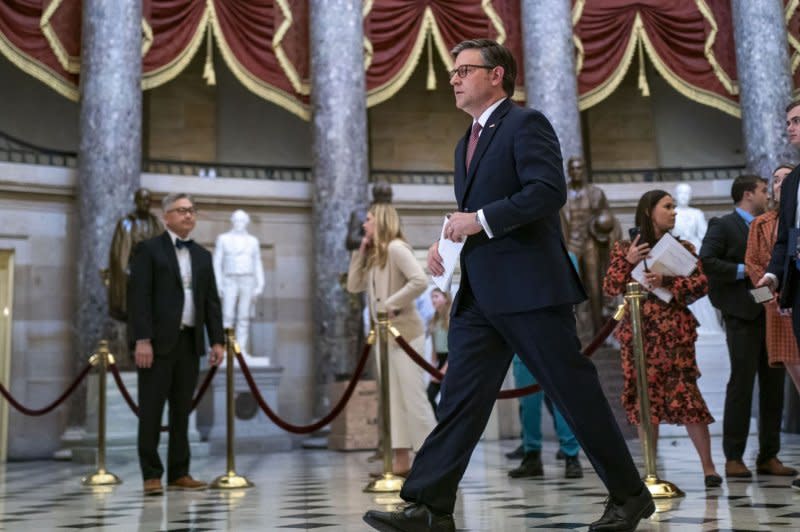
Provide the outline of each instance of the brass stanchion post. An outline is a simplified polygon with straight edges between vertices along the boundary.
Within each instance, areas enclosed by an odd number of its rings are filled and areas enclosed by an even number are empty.
[[[108,341],[100,340],[97,351],[90,358],[90,363],[98,368],[98,441],[97,470],[92,474],[83,478],[81,483],[85,486],[102,486],[119,484],[123,482],[115,475],[106,470],[106,381],[108,364],[114,364],[114,359],[108,348]]]
[[[233,329],[228,327],[225,331],[226,335],[226,353],[227,357],[226,364],[226,420],[227,432],[226,436],[227,456],[227,473],[218,477],[210,484],[210,488],[221,489],[235,489],[252,487],[254,485],[245,477],[237,474],[235,470],[234,441],[235,402],[234,393],[234,371],[235,355],[239,350]]]
[[[647,362],[643,346],[643,334],[641,314],[642,302],[646,296],[638,282],[629,282],[627,286],[625,299],[629,306],[633,337],[633,351],[636,373],[640,418],[640,422],[645,436],[642,442],[646,474],[644,482],[654,499],[668,499],[681,497],[685,495],[675,484],[659,478],[656,469],[656,445],[650,413],[647,373]]]
[[[371,482],[364,488],[364,492],[383,493],[400,492],[404,479],[393,474],[393,453],[391,435],[390,399],[388,351],[389,321],[387,312],[377,312],[380,377],[380,404],[382,421],[381,426],[381,432],[383,451],[383,476]]]

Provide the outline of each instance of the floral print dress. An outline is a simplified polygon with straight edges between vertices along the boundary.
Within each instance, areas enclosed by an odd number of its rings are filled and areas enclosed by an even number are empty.
[[[642,311],[643,344],[648,366],[647,371],[652,423],[685,424],[703,423],[710,424],[714,421],[697,385],[700,372],[696,362],[695,349],[698,322],[687,306],[706,294],[708,289],[707,279],[698,260],[696,270],[688,277],[665,277],[663,287],[672,292],[673,298],[668,304],[650,293],[643,301]],[[629,422],[633,424],[639,424],[639,411],[632,343],[633,337],[630,319],[628,313],[613,334],[621,343],[621,356],[624,381],[622,400]],[[609,267],[603,285],[604,292],[609,296],[623,295],[628,282],[632,281],[631,273],[634,267],[625,258],[631,243],[627,241],[617,241],[611,251]],[[691,243],[681,241],[683,245],[694,254],[695,250]]]

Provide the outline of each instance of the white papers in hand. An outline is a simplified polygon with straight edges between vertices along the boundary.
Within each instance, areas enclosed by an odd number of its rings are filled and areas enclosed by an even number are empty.
[[[438,244],[438,252],[442,258],[444,269],[444,273],[439,276],[433,276],[432,278],[437,287],[445,293],[449,293],[452,280],[455,269],[459,262],[460,253],[464,245],[466,238],[460,242],[455,242],[445,238],[444,230],[449,218],[445,216]]]
[[[697,257],[690,252],[676,239],[671,235],[667,233],[657,242],[648,255],[646,261],[650,271],[673,277],[680,276],[685,277],[691,275],[697,266]],[[644,260],[633,269],[632,278],[647,288],[644,276]],[[669,303],[673,297],[670,291],[662,287],[648,289],[662,300]]]

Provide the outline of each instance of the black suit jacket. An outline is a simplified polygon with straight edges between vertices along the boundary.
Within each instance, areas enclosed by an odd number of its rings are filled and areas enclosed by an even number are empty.
[[[566,185],[558,139],[549,121],[539,112],[505,100],[490,116],[483,129],[469,168],[465,168],[465,152],[471,126],[455,149],[455,191],[459,209],[464,212],[476,212],[481,208],[494,237],[490,239],[484,231],[469,237],[461,253],[461,268],[480,308],[488,314],[514,313],[563,304],[576,304],[586,299],[586,295],[563,242],[559,213],[566,200]]]
[[[781,189],[777,235],[767,272],[776,275],[779,284],[778,288],[780,292],[779,303],[782,308],[792,308],[794,301],[794,290],[796,289],[798,273],[793,263],[796,255],[797,247],[796,239],[789,238],[796,223],[796,218],[798,189],[800,182],[800,165],[789,174],[783,183]]]
[[[177,341],[181,323],[184,295],[176,253],[169,233],[165,231],[162,235],[140,242],[132,252],[128,290],[129,338],[131,344],[140,339],[151,339],[155,356],[163,356],[171,352]],[[195,348],[198,356],[205,352],[204,329],[208,334],[209,342],[224,344],[221,309],[210,252],[196,243],[189,248],[192,268],[192,291],[195,309]]]
[[[739,264],[744,264],[749,229],[746,222],[734,211],[729,214],[711,219],[700,250],[700,257],[704,271],[709,281],[709,296],[713,305],[725,315],[753,321],[763,313],[763,306],[755,302],[748,292],[753,286],[746,274],[742,280],[736,278]]]

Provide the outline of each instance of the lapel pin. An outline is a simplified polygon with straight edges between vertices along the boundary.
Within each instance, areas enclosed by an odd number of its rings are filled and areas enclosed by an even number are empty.
[[[491,124],[487,127],[491,128],[495,127],[495,124],[493,123]]]

